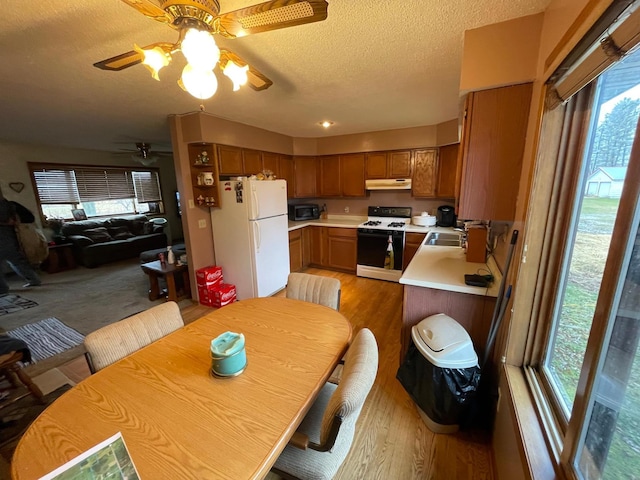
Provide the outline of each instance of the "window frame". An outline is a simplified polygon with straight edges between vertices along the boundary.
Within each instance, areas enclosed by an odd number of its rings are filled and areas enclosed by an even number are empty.
[[[617,303],[616,289],[627,252],[623,247],[628,243],[640,191],[640,122],[637,128],[632,152],[605,269],[587,345],[571,416],[567,419],[563,417],[562,408],[554,394],[549,393],[553,388],[543,369],[544,355],[551,341],[554,313],[557,308],[556,297],[560,295],[560,276],[564,270],[567,257],[564,250],[581,203],[572,204],[585,173],[571,166],[583,162],[588,134],[595,116],[590,113],[596,97],[595,82],[591,82],[557,110],[548,107],[543,116],[535,177],[527,218],[527,229],[524,243],[529,255],[539,255],[537,264],[523,266],[517,284],[534,284],[525,294],[514,299],[514,310],[530,312],[524,347],[518,352],[511,344],[506,363],[516,364],[519,358],[555,465],[568,478],[581,478],[576,466],[582,445],[583,431],[588,428],[595,385],[608,345],[608,335]],[[552,221],[546,220],[543,226],[536,218],[547,214],[551,207],[561,209]],[[564,139],[560,138],[572,129],[571,135]],[[565,117],[563,122],[550,117]],[[556,155],[549,155],[554,148]]]

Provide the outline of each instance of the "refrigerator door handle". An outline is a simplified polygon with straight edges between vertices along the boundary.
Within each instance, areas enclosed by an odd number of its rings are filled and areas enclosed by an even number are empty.
[[[258,200],[258,195],[255,186],[253,186],[252,191],[253,200],[253,204],[255,209],[255,217],[253,217],[257,219],[260,218],[260,204]]]
[[[256,251],[260,252],[261,242],[260,227],[258,223],[259,222],[252,222],[254,225],[254,230],[256,242]]]

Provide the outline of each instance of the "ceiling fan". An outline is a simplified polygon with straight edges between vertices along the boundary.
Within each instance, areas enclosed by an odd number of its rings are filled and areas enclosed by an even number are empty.
[[[136,45],[133,50],[96,63],[95,67],[105,70],[119,71],[141,63],[151,70],[153,78],[159,80],[158,71],[170,63],[174,54],[181,51],[188,61],[178,82],[181,87],[196,97],[202,99],[211,98],[217,89],[217,80],[213,71],[217,63],[224,74],[232,80],[235,89],[248,82],[250,87],[257,91],[269,88],[273,84],[270,79],[229,50],[217,48],[213,35],[219,35],[231,39],[261,32],[321,21],[327,18],[327,0],[273,0],[221,14],[218,0],[121,0],[146,16],[176,29],[179,33],[176,43],[160,42],[141,48]]]
[[[148,167],[154,164],[162,157],[172,157],[174,152],[168,151],[159,151],[151,150],[151,146],[149,143],[141,142],[136,142],[136,150],[130,149],[121,149],[122,151],[116,153],[116,155],[129,155],[131,159],[147,167]]]

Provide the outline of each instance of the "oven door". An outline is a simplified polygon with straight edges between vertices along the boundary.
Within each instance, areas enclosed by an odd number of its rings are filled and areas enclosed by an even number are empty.
[[[387,249],[389,236],[392,237],[394,256],[394,270],[402,270],[404,242],[404,231],[393,231],[359,228],[357,235],[357,265],[383,268]]]

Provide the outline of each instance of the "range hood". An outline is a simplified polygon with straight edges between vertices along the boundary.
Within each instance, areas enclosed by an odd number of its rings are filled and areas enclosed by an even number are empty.
[[[411,190],[411,179],[372,179],[365,181],[366,190]]]

